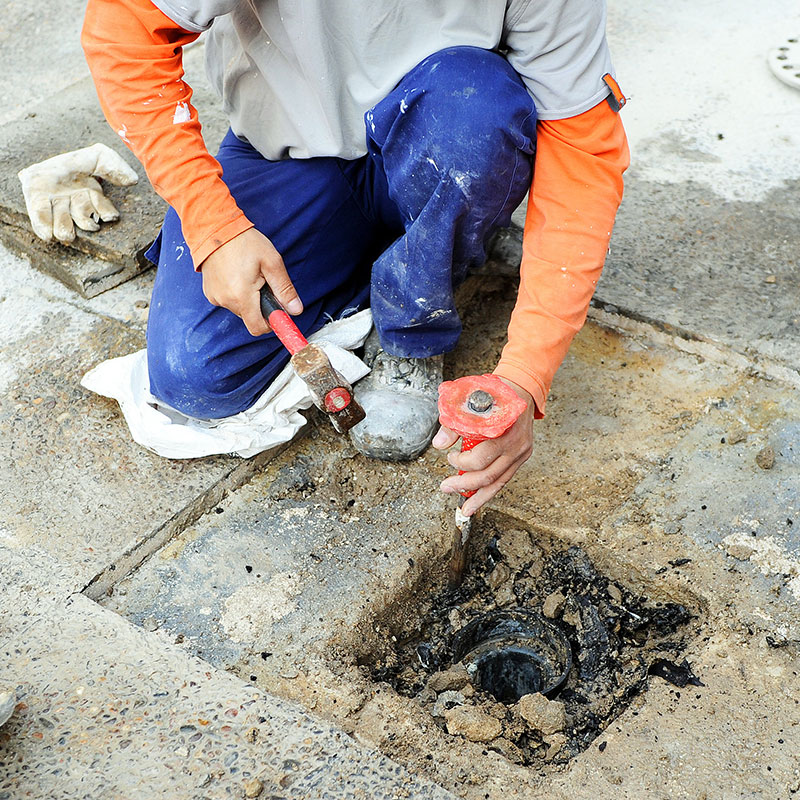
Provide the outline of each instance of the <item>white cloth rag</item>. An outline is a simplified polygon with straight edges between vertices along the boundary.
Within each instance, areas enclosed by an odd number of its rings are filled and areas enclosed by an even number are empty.
[[[234,454],[246,458],[292,439],[307,420],[298,412],[314,404],[305,384],[288,364],[250,409],[226,418],[211,421],[187,416],[156,399],[149,391],[146,349],[135,353],[103,362],[85,374],[80,384],[95,393],[118,401],[134,441],[161,456],[175,459],[200,457],[217,454]],[[352,384],[370,371],[365,363],[349,351],[362,345],[370,332],[372,319],[369,309],[330,323],[308,339],[324,348],[334,368]]]

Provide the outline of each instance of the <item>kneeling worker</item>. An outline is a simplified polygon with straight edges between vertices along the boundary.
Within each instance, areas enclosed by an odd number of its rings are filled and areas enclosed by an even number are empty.
[[[259,288],[266,282],[306,336],[330,320],[371,305],[376,331],[366,345],[372,372],[355,390],[368,418],[351,432],[357,448],[366,455],[393,460],[414,458],[430,443],[439,422],[436,403],[443,354],[455,347],[461,331],[452,288],[484,260],[487,242],[529,192],[519,294],[496,373],[526,401],[527,410],[504,436],[449,459],[466,474],[445,479],[442,490],[479,490],[462,508],[468,516],[497,493],[532,452],[532,421],[543,416],[550,383],[585,315],[605,258],[629,153],[618,111],[624,100],[614,79],[605,36],[603,0],[523,0],[371,2],[300,0],[88,0],[82,40],[106,118],[144,166],[156,191],[172,206],[149,257],[158,264],[147,334],[150,392],[186,415],[219,419],[249,408],[289,359],[260,313]],[[214,159],[207,151],[182,68],[182,48],[207,30],[206,67],[232,126]],[[441,427],[432,444],[449,448],[458,437]]]

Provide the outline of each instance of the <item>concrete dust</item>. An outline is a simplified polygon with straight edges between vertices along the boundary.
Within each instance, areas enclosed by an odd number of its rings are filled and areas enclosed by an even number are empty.
[[[265,585],[249,584],[238,590],[225,601],[225,609],[219,622],[230,638],[236,642],[246,641],[250,643],[263,634],[271,623],[286,616],[297,608],[295,598],[299,592],[299,578],[287,573],[280,573],[272,577]]]

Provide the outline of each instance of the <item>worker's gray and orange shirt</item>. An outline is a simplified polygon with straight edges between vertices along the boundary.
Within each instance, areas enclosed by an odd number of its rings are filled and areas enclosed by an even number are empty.
[[[601,77],[612,70],[606,41],[604,4],[597,0],[448,0],[406,0],[391,2],[352,0],[153,0],[154,4],[185,30],[199,32],[211,28],[206,44],[206,71],[221,97],[233,131],[269,159],[335,156],[350,160],[365,155],[364,113],[383,99],[410,70],[430,54],[456,45],[470,45],[489,50],[504,49],[509,62],[524,80],[535,101],[540,119],[569,118],[593,107],[609,93]]]
[[[189,88],[182,81],[180,48],[209,28],[205,63],[235,132],[269,159],[335,156],[351,159],[366,153],[363,113],[386,96],[404,75],[430,54],[452,46],[469,45],[502,52],[527,85],[539,114],[535,176],[528,209],[519,299],[509,329],[509,341],[496,372],[525,387],[533,396],[540,416],[554,374],[583,321],[603,263],[622,188],[621,175],[628,162],[623,127],[607,102],[612,69],[605,37],[605,2],[596,0],[371,0],[89,0],[84,28],[84,46],[106,116],[143,163],[155,188],[177,210],[196,266],[221,245],[251,226],[223,184],[218,163],[205,151]]]

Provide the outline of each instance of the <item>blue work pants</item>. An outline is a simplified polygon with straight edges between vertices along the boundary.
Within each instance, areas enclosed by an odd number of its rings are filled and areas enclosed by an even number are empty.
[[[371,305],[382,346],[395,356],[425,357],[453,350],[462,331],[452,293],[469,268],[483,263],[487,241],[499,227],[505,227],[530,185],[535,144],[536,107],[517,74],[501,55],[474,47],[456,47],[435,53],[416,66],[388,96],[365,114],[367,155],[354,161],[331,157],[269,161],[229,131],[217,153],[224,179],[241,210],[276,247],[303,302],[305,311],[294,320],[307,337],[331,319]],[[147,255],[158,265],[147,333],[148,362],[151,393],[185,414],[202,418],[223,418],[250,407],[290,358],[273,333],[253,338],[237,315],[209,303],[202,292],[202,275],[194,271],[176,213],[169,209],[160,236]]]

